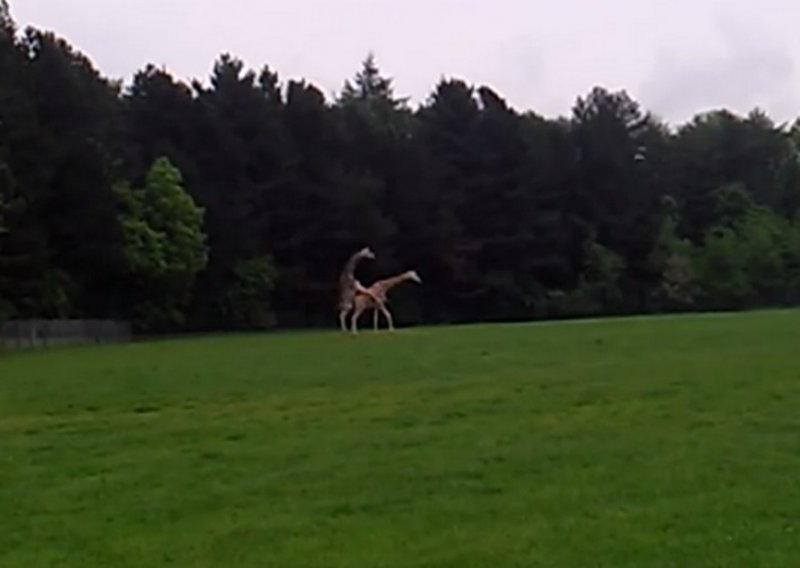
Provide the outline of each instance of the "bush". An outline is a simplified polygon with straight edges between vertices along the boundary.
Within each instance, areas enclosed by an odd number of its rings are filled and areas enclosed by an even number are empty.
[[[229,318],[231,324],[240,329],[261,329],[274,326],[276,322],[270,301],[270,298],[275,286],[276,270],[270,257],[266,256],[238,262],[234,270],[235,276],[234,281],[227,291],[224,297],[223,313]]]

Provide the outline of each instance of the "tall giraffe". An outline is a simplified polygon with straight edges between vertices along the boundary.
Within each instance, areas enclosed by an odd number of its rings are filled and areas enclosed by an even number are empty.
[[[364,247],[349,258],[339,278],[338,305],[339,318],[341,330],[346,332],[346,317],[348,312],[353,309],[355,299],[357,294],[366,294],[366,297],[375,299],[370,291],[362,286],[355,277],[355,270],[358,262],[364,259],[374,260],[376,257],[373,251],[368,247]]]
[[[388,292],[393,288],[399,284],[406,281],[412,281],[421,284],[421,279],[415,270],[409,270],[398,275],[377,281],[367,288],[369,294],[356,294],[354,312],[352,317],[351,330],[353,334],[357,333],[357,321],[366,309],[373,309],[373,326],[376,332],[378,328],[379,311],[385,316],[390,330],[394,330],[393,319],[391,314],[386,306]]]

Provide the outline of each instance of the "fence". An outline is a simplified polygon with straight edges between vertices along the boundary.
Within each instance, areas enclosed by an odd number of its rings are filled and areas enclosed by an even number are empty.
[[[130,322],[106,320],[19,320],[0,324],[0,346],[11,349],[18,349],[55,346],[100,343],[109,343],[130,341],[132,334]]]

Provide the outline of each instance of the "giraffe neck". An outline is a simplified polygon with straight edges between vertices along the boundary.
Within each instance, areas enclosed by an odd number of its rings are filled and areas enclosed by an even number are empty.
[[[350,281],[354,279],[355,269],[358,263],[362,258],[361,253],[354,253],[348,260],[342,272],[342,280]]]
[[[407,273],[403,273],[403,274],[381,280],[372,285],[373,287],[379,294],[384,295],[394,287],[410,278]]]

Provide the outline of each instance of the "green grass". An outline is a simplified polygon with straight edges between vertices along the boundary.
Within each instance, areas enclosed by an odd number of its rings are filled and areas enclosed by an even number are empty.
[[[357,340],[331,333],[220,337],[0,355],[0,567],[93,566],[455,567],[604,566],[614,567],[793,566],[800,554],[800,311],[733,315],[406,330],[377,336],[365,331]]]

